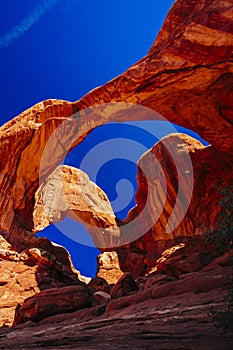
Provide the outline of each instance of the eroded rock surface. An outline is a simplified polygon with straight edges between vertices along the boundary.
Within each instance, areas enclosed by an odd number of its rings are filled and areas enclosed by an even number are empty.
[[[52,223],[58,222],[62,220],[66,217],[70,217],[75,220],[83,224],[91,233],[96,247],[104,247],[108,243],[109,245],[114,244],[114,239],[118,239],[119,235],[119,231],[111,205],[106,195],[95,183],[91,182],[86,174],[79,169],[64,165],[56,168],[53,172],[40,187],[36,193],[35,200],[35,208],[33,214],[34,228],[34,232],[40,231]],[[100,230],[104,228],[107,230]]]
[[[213,260],[214,256],[210,245],[205,245],[202,241],[207,231],[215,226],[220,208],[218,204],[220,198],[219,189],[223,186],[230,186],[233,180],[233,158],[227,154],[218,150],[212,146],[205,147],[198,141],[189,136],[180,134],[174,134],[166,137],[157,143],[151,150],[141,157],[138,163],[138,189],[136,193],[136,207],[131,210],[126,221],[126,226],[121,227],[122,235],[132,242],[123,248],[117,249],[121,270],[130,271],[136,277],[148,272],[154,265],[162,251],[177,244],[185,243],[191,239],[200,239],[199,251],[192,251],[192,244],[188,253],[193,255],[194,264],[198,264],[199,254],[204,258],[204,254],[208,254]],[[137,225],[128,224],[132,222],[137,218]],[[170,225],[174,225],[174,229],[168,231]],[[141,169],[147,169],[147,176]],[[140,214],[144,209],[144,215]],[[159,159],[159,167],[157,161]],[[192,165],[190,168],[190,160]]]
[[[219,257],[213,261],[212,251],[205,251],[203,260],[203,248],[198,238],[216,221],[218,196],[213,184],[220,179],[225,186],[232,181],[232,154],[233,116],[232,112],[233,34],[233,4],[231,0],[177,0],[170,12],[157,39],[146,57],[104,86],[96,89],[77,102],[50,100],[39,103],[0,128],[0,156],[0,233],[8,242],[1,238],[0,264],[1,318],[6,327],[0,329],[0,349],[79,348],[93,349],[105,347],[111,349],[174,349],[232,350],[232,336],[225,337],[217,331],[209,314],[211,309],[224,310],[224,298],[227,293],[231,271],[228,257]],[[177,198],[177,171],[169,154],[160,142],[140,160],[150,170],[151,164],[147,158],[154,154],[162,164],[168,190],[161,216],[142,238],[118,251],[121,269],[131,270],[135,277],[148,273],[138,281],[139,290],[102,305],[83,303],[84,309],[69,313],[63,313],[71,310],[69,296],[66,305],[59,308],[60,292],[64,287],[70,290],[82,288],[71,266],[65,250],[33,236],[34,222],[35,194],[39,187],[62,161],[69,150],[79,144],[92,129],[109,121],[146,120],[160,118],[156,111],[170,121],[198,132],[211,146],[205,147],[187,137],[180,143],[174,142],[174,136],[167,139],[174,144],[178,155],[185,152],[190,154],[194,170],[194,190],[189,209],[180,224],[168,236],[165,229]],[[29,321],[11,329],[6,326],[11,325],[13,312],[17,303],[23,304],[17,311],[24,310],[24,300],[31,296],[43,307],[40,297],[50,294],[49,287],[55,287],[54,312],[46,314],[47,306],[39,318],[22,314],[22,322]],[[128,223],[141,212],[148,194],[148,184],[139,168],[139,189],[136,196],[138,206],[129,213]],[[159,196],[164,196],[160,178],[151,177],[154,191],[151,192],[149,209],[154,210],[154,205]],[[186,247],[191,236],[197,239],[192,252]],[[164,249],[182,244],[181,248],[161,256]],[[185,202],[188,187],[186,183],[181,192]],[[132,230],[126,236],[131,242],[136,233]],[[109,268],[102,268],[103,278],[107,276]],[[116,269],[110,277],[115,278],[120,269]],[[109,238],[104,239],[105,247],[109,244]],[[151,108],[146,110],[135,105]],[[101,104],[105,105],[89,108]]]
[[[45,291],[38,293],[31,297],[25,300],[22,306],[17,306],[14,321],[14,326],[28,321],[35,321],[37,322],[47,317],[57,314],[62,313],[66,313],[87,307],[91,304],[89,292],[87,287],[83,286],[69,286],[61,288],[51,288]]]
[[[23,349],[27,348],[38,349],[44,347],[52,349],[71,349],[75,348],[98,349],[103,347],[103,340],[105,349],[147,349],[168,350],[172,349],[207,350],[217,349],[222,350],[232,350],[233,335],[224,335],[215,328],[211,313],[213,309],[219,311],[225,308],[223,299],[227,292],[229,281],[227,276],[231,270],[229,266],[229,255],[221,258],[221,264],[219,258],[199,272],[188,273],[180,276],[178,280],[167,276],[154,273],[144,277],[144,283],[138,291],[133,292],[129,295],[110,301],[105,311],[105,305],[91,307],[69,313],[47,317],[40,321],[25,323],[11,329],[4,328],[0,329],[1,342],[0,349]]]
[[[33,296],[43,290],[54,288],[61,288],[67,286],[85,285],[79,279],[78,271],[72,269],[68,253],[63,247],[55,247],[46,239],[37,239],[37,246],[26,250],[20,253],[13,250],[8,242],[0,235],[0,326],[11,326],[14,319],[15,310],[18,304],[23,304],[24,300]]]
[[[105,252],[101,254],[97,257],[97,276],[103,278],[110,284],[115,284],[120,279],[123,274],[123,273],[120,267],[119,260],[117,253],[117,252],[113,251],[111,252]]]
[[[7,326],[11,326],[13,322],[14,317],[15,309],[18,303],[22,303],[26,298],[31,296],[40,291],[39,290],[36,278],[36,266],[29,266],[24,263],[28,257],[26,254],[20,254],[10,249],[10,245],[0,235],[0,327],[4,325]]]
[[[0,159],[1,176],[0,181],[1,194],[0,198],[2,211],[0,219],[0,230],[4,231],[7,238],[19,250],[23,250],[33,239],[31,232],[33,228],[33,214],[35,193],[39,186],[39,177],[45,179],[64,158],[68,151],[83,140],[86,135],[94,128],[109,121],[119,121],[157,118],[156,113],[142,111],[135,113],[135,106],[127,105],[123,102],[149,107],[153,111],[159,113],[171,121],[196,131],[220,151],[232,154],[232,136],[233,132],[232,119],[232,58],[233,46],[232,2],[223,0],[201,1],[177,0],[170,12],[159,35],[148,55],[124,73],[104,86],[94,90],[79,101],[72,103],[64,101],[50,100],[42,102],[24,112],[13,120],[5,124],[0,131],[1,142]],[[85,111],[85,108],[104,103],[108,104]],[[59,125],[63,125],[59,132],[55,132]],[[70,116],[79,111],[72,121]],[[120,102],[118,105],[108,103]]]

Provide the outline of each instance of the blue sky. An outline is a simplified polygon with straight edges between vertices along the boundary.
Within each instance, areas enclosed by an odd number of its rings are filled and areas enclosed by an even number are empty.
[[[119,0],[115,1],[103,0],[23,0],[19,1],[9,0],[0,3],[0,74],[1,78],[0,101],[0,120],[2,124],[34,104],[45,99],[54,98],[75,101],[94,88],[103,84],[123,72],[146,54],[155,39],[169,9],[174,1],[170,0]],[[136,188],[136,167],[134,162],[125,159],[121,156],[114,161],[106,162],[94,180],[102,187],[116,207],[116,213],[122,219],[126,216],[129,209],[135,204],[133,195]],[[46,228],[40,235],[48,237],[52,240],[67,247],[71,254],[75,266],[85,275],[95,275],[97,249],[91,246],[90,238],[82,227],[67,218],[64,223]],[[79,167],[86,155],[98,144],[117,138],[122,138],[122,144],[128,140],[139,142],[146,149],[150,148],[158,139],[149,130],[141,129],[139,124],[124,125],[112,124],[97,129],[89,135],[87,139],[64,160],[65,164]],[[119,194],[124,193],[127,205],[119,209],[117,198],[116,184],[120,181]],[[90,178],[93,169],[86,169],[84,163],[83,170],[89,172]],[[67,234],[63,231],[67,226]]]
[[[139,0],[119,0],[115,1],[103,0],[23,0],[19,1],[9,0],[0,2],[0,71],[1,75],[0,108],[1,123],[5,122],[35,103],[48,98],[56,98],[74,101],[78,99],[95,87],[103,84],[121,73],[146,54],[154,40],[169,8],[174,0]],[[6,42],[6,36],[12,37],[12,30],[15,26],[20,28],[16,32],[23,32],[6,47],[1,48]],[[21,27],[29,27],[24,31]],[[30,17],[34,17],[34,21]]]

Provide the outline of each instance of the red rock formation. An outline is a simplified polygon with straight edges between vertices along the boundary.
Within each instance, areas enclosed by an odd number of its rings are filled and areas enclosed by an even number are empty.
[[[110,296],[111,296],[111,299],[116,299],[127,295],[131,293],[129,292],[133,292],[137,290],[138,290],[137,284],[130,273],[126,272],[119,280],[113,288],[112,288]]]
[[[33,296],[43,290],[75,285],[85,285],[78,280],[79,275],[77,270],[72,271],[72,266],[70,262],[68,253],[63,247],[55,247],[46,239],[37,239],[37,248],[30,248],[20,253],[13,250],[7,241],[0,235],[0,316],[0,326],[11,326],[13,322],[16,306],[23,303],[25,299]],[[51,254],[49,251],[53,251],[55,255]]]
[[[219,149],[232,154],[231,138],[233,133],[232,122],[233,112],[232,97],[232,60],[233,44],[232,1],[218,0],[193,0],[177,0],[170,11],[155,42],[147,55],[123,74],[102,87],[96,89],[75,104],[80,109],[96,104],[114,101],[125,101],[146,106],[158,112],[170,121],[194,130],[210,143]],[[145,119],[147,115],[140,115],[141,119]],[[111,116],[111,120],[117,119],[117,116]]]
[[[120,279],[123,274],[122,270],[120,268],[118,256],[116,252],[105,252],[101,254],[100,254],[97,259],[97,276],[101,278],[103,278],[110,284],[115,284]]]
[[[212,252],[209,245],[199,241],[196,245],[195,241],[189,240],[187,244],[180,244],[164,251],[161,256],[156,262],[155,265],[150,272],[151,274],[155,271],[158,273],[164,273],[172,277],[179,278],[180,275],[187,273],[196,272],[201,270],[213,260],[214,260],[216,252],[212,249]]]
[[[12,244],[0,253],[1,260],[0,287],[4,297],[1,301],[3,324],[10,324],[13,308],[18,302],[23,305],[17,310],[16,323],[32,319],[36,322],[43,318],[35,328],[4,328],[0,333],[1,338],[0,349],[51,347],[87,347],[92,350],[103,346],[103,340],[119,347],[161,349],[174,347],[205,350],[216,348],[223,350],[232,349],[232,337],[227,341],[215,329],[211,318],[208,314],[212,306],[218,310],[224,309],[223,298],[227,291],[228,281],[226,277],[231,272],[228,259],[213,261],[207,265],[212,258],[203,262],[201,257],[202,247],[199,241],[194,241],[199,250],[196,256],[191,254],[184,265],[181,261],[190,248],[185,239],[203,234],[216,220],[218,195],[212,185],[220,179],[224,185],[232,181],[232,137],[233,133],[232,94],[233,47],[232,0],[177,0],[170,12],[157,39],[147,56],[121,75],[104,86],[96,89],[76,103],[52,100],[41,102],[6,124],[0,130],[1,143],[0,156],[0,233]],[[69,259],[62,248],[52,246],[48,241],[35,238],[32,233],[34,228],[33,215],[36,191],[57,166],[69,150],[82,141],[93,128],[110,121],[146,120],[160,117],[155,112],[160,113],[170,121],[195,130],[212,145],[206,148],[184,136],[182,145],[178,144],[174,136],[167,139],[175,146],[177,157],[190,153],[194,169],[194,190],[190,206],[181,223],[171,233],[166,233],[166,226],[173,210],[177,195],[179,177],[172,158],[160,142],[139,161],[152,171],[148,179],[152,181],[154,192],[148,192],[148,182],[139,167],[139,189],[137,193],[137,207],[129,214],[128,223],[141,212],[149,193],[149,213],[154,213],[156,200],[161,196],[165,199],[162,214],[142,238],[137,240],[118,252],[123,270],[131,269],[135,276],[148,272],[152,266],[158,270],[140,280],[140,290],[110,302],[104,315],[105,305],[77,311],[69,316],[53,314],[74,310],[68,293],[67,304],[61,306],[61,290],[65,287],[69,291],[82,288],[70,265]],[[157,183],[153,175],[153,165],[147,158],[154,154],[162,165],[168,190],[164,197],[161,173],[157,170]],[[163,261],[156,260],[166,247],[182,242],[186,244],[185,249],[165,257]],[[185,203],[188,188],[185,184],[187,173],[181,175],[184,181],[180,191]],[[127,232],[126,239],[131,240],[138,231]],[[178,202],[178,211],[174,211],[175,220],[182,207]],[[38,287],[45,290],[34,297]],[[99,316],[98,320],[79,321]],[[189,268],[194,258],[199,261]],[[89,299],[85,299],[82,307],[89,303]],[[94,106],[104,104],[85,111],[87,107]],[[51,286],[56,288],[51,291],[46,290]],[[161,277],[161,273],[173,275]],[[4,275],[7,268],[10,276]],[[33,298],[23,303],[28,296]],[[41,314],[37,315],[36,304]],[[48,312],[51,303],[53,311]],[[11,312],[5,314],[7,307]]]
[[[60,147],[55,143],[50,145],[47,155],[48,162],[42,170],[41,178],[45,179],[55,168],[64,157],[67,151],[81,141],[91,129],[106,122],[137,119],[150,119],[158,115],[144,112],[135,113],[135,108],[125,104],[107,105],[80,113],[73,123],[68,119],[72,114],[85,108],[102,103],[121,102],[133,103],[148,107],[164,116],[171,121],[192,129],[196,131],[219,150],[232,154],[232,135],[233,131],[232,122],[232,44],[233,40],[232,9],[231,1],[218,0],[201,2],[200,0],[177,0],[168,16],[158,37],[148,55],[123,74],[102,87],[94,90],[78,102],[72,103],[63,101],[49,100],[41,103],[33,107],[3,126],[0,131],[1,147],[0,165],[1,171],[0,186],[2,190],[0,199],[3,212],[0,218],[0,230],[5,232],[5,235],[18,250],[25,248],[33,238],[30,233],[33,228],[32,214],[34,207],[34,197],[39,185],[39,171],[44,148],[53,132],[65,119],[69,122],[64,127],[63,131],[58,134]],[[16,240],[16,236],[21,238]]]
[[[225,336],[215,328],[212,317],[210,313],[213,308],[219,311],[224,309],[223,299],[226,294],[229,281],[226,277],[230,271],[229,266],[229,256],[224,256],[221,260],[217,259],[200,272],[189,273],[181,276],[179,280],[166,276],[150,274],[144,278],[144,284],[140,289],[126,296],[110,301],[107,306],[106,312],[102,315],[105,306],[96,306],[61,315],[50,316],[36,323],[30,321],[11,329],[4,328],[0,330],[0,349],[23,349],[27,348],[36,349],[43,347],[64,348],[80,348],[97,349],[103,347],[103,341],[111,349],[123,349],[127,347],[133,349],[189,349],[210,350],[214,349],[223,350],[231,350],[233,342],[232,335]]]
[[[33,214],[34,227],[33,231],[36,232],[40,231],[52,223],[58,222],[62,220],[66,217],[70,217],[75,220],[81,222],[89,231],[92,235],[94,242],[97,247],[103,247],[107,244],[114,245],[114,236],[117,240],[119,236],[119,231],[111,205],[106,195],[96,184],[89,180],[88,176],[80,170],[72,167],[63,165],[56,168],[53,172],[40,187],[36,193],[35,198],[35,208]],[[111,241],[107,242],[110,237]],[[104,232],[101,228],[105,228]]]
[[[164,250],[179,243],[185,243],[191,238],[203,237],[207,230],[213,227],[217,220],[219,195],[218,189],[213,185],[222,186],[229,186],[233,180],[233,158],[211,146],[204,147],[197,141],[186,135],[170,135],[159,142],[138,161],[138,189],[136,195],[137,206],[131,210],[125,224],[121,229],[123,237],[128,229],[128,240],[133,242],[124,248],[117,250],[122,271],[131,271],[135,278],[149,271]],[[194,251],[190,242],[190,249],[186,252],[191,260],[191,254],[194,260],[199,259],[206,254],[213,259],[214,255],[210,246],[199,242],[199,251]],[[137,225],[128,225],[135,217],[139,217]],[[167,231],[169,224],[175,223],[175,227],[171,232]],[[144,228],[151,227],[144,236],[140,235]],[[189,190],[192,186],[193,181],[193,189],[189,204]],[[192,162],[193,174],[188,163],[189,159],[188,154]],[[140,215],[147,202],[147,208],[144,215]],[[159,160],[162,171],[158,166],[154,159]],[[147,176],[142,172],[141,168],[147,169]],[[159,217],[156,212],[162,213]],[[207,257],[206,264],[210,262]],[[178,171],[182,172],[178,177]],[[134,241],[134,237],[140,238]],[[173,215],[173,222],[170,221]],[[187,209],[186,214],[183,209]],[[176,205],[177,210],[173,209]],[[199,263],[196,260],[195,265]]]
[[[91,303],[89,293],[87,287],[81,286],[67,286],[69,287],[57,288],[51,288],[48,290],[39,293],[25,300],[22,306],[17,306],[15,316],[14,325],[18,325],[27,321],[39,321],[49,316],[61,313],[65,313],[73,311],[89,306]]]
[[[7,326],[11,326],[14,318],[15,309],[18,303],[22,303],[26,298],[31,296],[40,291],[38,285],[36,278],[36,274],[37,266],[32,266],[25,264],[28,258],[27,254],[20,254],[14,251],[12,251],[10,245],[0,235],[0,305],[0,326],[6,325]]]

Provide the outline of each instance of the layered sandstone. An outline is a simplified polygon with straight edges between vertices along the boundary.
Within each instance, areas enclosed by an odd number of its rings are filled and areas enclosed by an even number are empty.
[[[33,239],[30,233],[33,228],[34,197],[39,185],[39,179],[43,181],[57,166],[69,150],[80,142],[93,128],[110,121],[159,118],[157,111],[170,121],[195,130],[220,151],[232,154],[231,140],[233,131],[232,122],[232,44],[233,40],[232,9],[232,2],[223,0],[201,1],[177,0],[171,10],[158,37],[148,55],[123,74],[102,87],[96,89],[80,100],[74,103],[52,100],[41,102],[6,124],[0,129],[1,145],[0,169],[1,203],[2,212],[0,220],[0,229],[18,250],[25,248]],[[136,112],[131,103],[149,107],[153,112],[143,109]],[[83,109],[99,104],[106,104],[86,111]],[[78,112],[73,119],[68,118]],[[54,132],[61,125],[58,133]],[[16,236],[21,238],[16,240]]]
[[[128,241],[133,242],[117,250],[122,271],[130,271],[136,277],[147,272],[152,268],[162,251],[179,243],[184,243],[191,239],[203,238],[208,230],[217,225],[219,208],[218,203],[220,198],[219,189],[223,186],[229,187],[233,180],[233,158],[211,146],[204,147],[200,142],[187,135],[179,134],[174,134],[166,137],[160,141],[138,161],[138,189],[136,193],[136,207],[131,210],[125,222],[125,226],[121,227],[122,235],[125,236],[128,230]],[[208,243],[205,247],[200,241],[199,250],[204,253],[209,249],[209,255],[212,249]],[[140,169],[147,169],[147,175]],[[133,224],[136,217],[137,225]],[[187,254],[191,254],[191,249]],[[157,162],[159,159],[159,167]]]
[[[229,281],[226,277],[230,272],[228,255],[214,261],[200,272],[194,272],[181,275],[178,280],[169,276],[154,273],[137,280],[139,289],[119,298],[111,300],[107,305],[106,312],[104,306],[92,306],[84,309],[58,315],[50,316],[43,312],[43,298],[49,300],[50,295],[56,295],[56,290],[52,289],[43,295],[28,299],[22,307],[22,314],[17,310],[18,316],[24,317],[27,306],[29,314],[35,310],[42,313],[34,314],[34,321],[29,321],[11,329],[5,328],[0,329],[0,349],[23,349],[27,348],[36,349],[43,347],[54,349],[75,348],[94,349],[104,347],[111,349],[150,349],[167,350],[171,349],[232,350],[232,335],[224,335],[215,328],[211,310],[224,310],[224,304],[223,299],[227,292]],[[63,302],[60,298],[58,303],[54,305],[54,309],[49,308],[50,314],[61,306]],[[78,293],[77,300],[79,305],[80,301],[87,301],[85,291],[82,297]],[[68,295],[72,288],[66,288],[65,299]],[[67,310],[71,300],[65,300]],[[38,308],[35,307],[38,300]],[[32,301],[36,302],[33,306]]]
[[[16,304],[22,304],[17,309],[19,322],[30,321],[11,330],[6,327],[0,330],[0,348],[36,348],[40,347],[61,348],[85,347],[90,349],[103,346],[103,339],[112,349],[131,348],[168,349],[172,347],[186,349],[232,349],[232,336],[227,340],[216,331],[210,313],[211,309],[224,310],[224,297],[227,292],[231,270],[228,257],[214,259],[215,252],[198,239],[217,221],[218,191],[212,184],[229,185],[232,181],[232,142],[233,128],[232,99],[233,0],[177,0],[170,12],[158,37],[147,56],[121,75],[104,86],[96,89],[77,102],[50,100],[39,103],[3,126],[0,130],[1,143],[0,156],[0,236],[1,242],[0,260],[1,318],[6,326],[11,325]],[[123,271],[130,270],[135,277],[149,273],[137,281],[138,290],[130,287],[130,282],[125,278],[127,293],[120,293],[120,297],[109,302],[109,295],[104,295],[104,305],[99,306],[97,301],[79,280],[70,263],[68,255],[63,248],[53,246],[48,240],[35,238],[33,232],[53,221],[61,218],[71,210],[79,219],[87,219],[102,229],[108,229],[101,207],[103,193],[99,192],[96,198],[98,203],[86,216],[80,207],[80,192],[67,174],[71,171],[74,176],[78,171],[65,170],[63,183],[68,201],[58,207],[48,199],[49,216],[45,211],[45,206],[41,201],[43,191],[49,195],[49,186],[57,186],[57,177],[51,175],[70,150],[82,141],[92,129],[110,121],[143,120],[157,119],[163,116],[170,121],[195,130],[212,145],[205,147],[190,137],[173,135],[158,143],[140,159],[138,174],[139,188],[136,195],[137,206],[131,212],[120,231],[124,233],[113,242],[117,246],[128,243],[125,247],[118,249],[119,262]],[[91,227],[89,231],[104,248],[112,244],[111,233],[97,238]],[[107,270],[122,274],[116,263],[107,262],[101,271],[107,274]],[[84,292],[83,310],[73,311],[80,307],[79,288]],[[75,289],[77,298],[74,307],[70,304],[70,296]],[[62,288],[67,292],[67,303],[60,302]],[[47,315],[43,297],[49,306],[52,297],[52,311]],[[88,182],[88,189],[84,193],[92,198],[93,185]],[[190,157],[193,168],[193,177],[189,167],[185,169],[186,161]],[[130,225],[137,216],[139,226]],[[101,212],[100,222],[94,215]],[[87,208],[87,196],[82,204]],[[179,158],[181,167],[175,167]],[[163,253],[164,249],[173,246],[170,250]],[[108,205],[105,197],[104,211]],[[110,220],[110,228],[116,224]],[[33,312],[33,322],[29,319]],[[192,179],[194,188],[189,184]],[[193,195],[189,197],[191,187]],[[146,206],[146,212],[140,216]],[[38,317],[37,310],[42,311]]]
[[[72,286],[85,285],[79,280],[77,271],[73,270],[68,253],[63,247],[55,247],[46,239],[37,239],[37,246],[26,250],[20,253],[14,251],[6,240],[0,235],[0,290],[1,294],[0,299],[0,326],[11,326],[14,319],[15,310],[18,304],[22,304],[27,297],[32,297],[42,290],[46,290],[52,288],[60,288],[68,286]],[[55,254],[54,256],[51,252]]]

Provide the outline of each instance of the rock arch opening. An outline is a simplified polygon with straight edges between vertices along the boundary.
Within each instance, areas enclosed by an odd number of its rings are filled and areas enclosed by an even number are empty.
[[[65,166],[79,168],[87,174],[99,187],[103,189],[111,203],[114,212],[117,217],[122,220],[126,218],[129,212],[136,204],[135,195],[138,185],[136,178],[138,170],[136,164],[139,158],[150,149],[163,137],[175,131],[181,133],[185,132],[206,144],[205,140],[201,139],[199,135],[185,128],[162,121],[136,121],[138,122],[116,123],[110,123],[95,129],[86,137],[84,141],[74,148],[67,156],[63,162]],[[63,245],[70,251],[72,259],[76,267],[84,274],[92,274],[96,269],[96,256],[100,252],[95,246],[90,234],[83,225],[71,220],[73,219],[80,220],[76,217],[68,218],[64,203],[62,209],[61,199],[59,199],[57,208],[48,208],[52,214],[50,219],[45,215],[42,227],[40,227],[41,215],[38,215],[41,209],[37,202],[37,207],[35,216],[37,219],[36,232],[55,221],[64,220],[43,230],[38,236],[45,236],[59,244]],[[76,197],[76,205],[74,199],[70,199],[76,209],[78,209],[79,201]],[[82,263],[79,260],[78,255],[82,256]],[[55,239],[55,232],[60,231],[57,236]],[[85,219],[91,221],[91,217]],[[89,253],[83,254],[85,250]],[[74,253],[77,248],[77,255]],[[73,188],[69,189],[72,193]],[[86,265],[84,269],[82,264]],[[74,248],[72,245],[73,240]]]
[[[37,237],[44,237],[48,238],[51,242],[56,244],[61,245],[69,252],[72,262],[75,268],[80,272],[82,276],[94,277],[96,275],[97,267],[97,256],[101,253],[99,249],[95,247],[92,239],[89,233],[82,224],[69,218],[65,218],[65,219],[55,225],[51,224],[41,231],[36,234]]]

